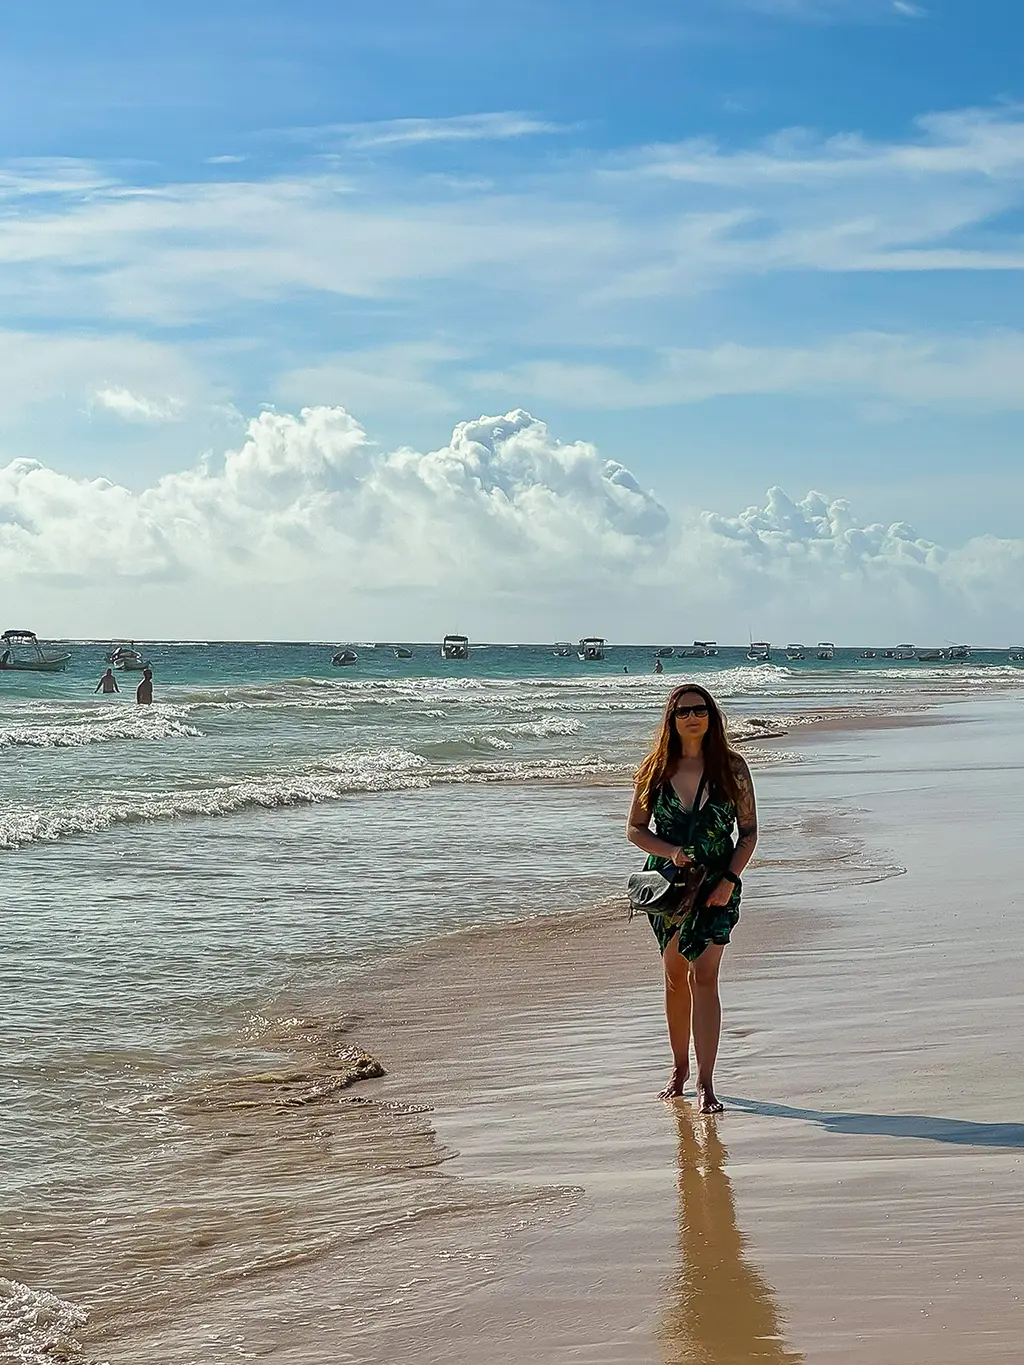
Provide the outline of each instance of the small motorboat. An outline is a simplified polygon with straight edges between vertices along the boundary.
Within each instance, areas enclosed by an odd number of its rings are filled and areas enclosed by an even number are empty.
[[[971,658],[971,648],[963,644],[955,644],[948,647],[944,652],[947,659],[954,660],[967,660]]]
[[[860,653],[860,658],[867,660],[868,659],[875,659],[877,656],[877,651],[870,649],[865,649]]]
[[[835,655],[835,645],[831,642],[819,642],[817,646],[817,652],[816,656],[819,661],[831,661]]]
[[[919,662],[934,662],[942,660],[944,656],[942,649],[932,648],[925,648],[916,651],[916,657]]]
[[[467,661],[470,654],[470,643],[467,636],[459,634],[448,634],[443,639],[440,649],[440,654],[443,659],[454,661]]]
[[[42,649],[34,632],[23,630],[5,630],[0,637],[0,669],[7,671],[34,671],[52,673],[63,671],[72,657],[69,652],[47,652]]]
[[[719,651],[716,641],[705,641],[695,640],[693,648],[698,657],[714,657],[718,655]]]
[[[561,642],[556,642],[552,650],[553,657],[560,658],[572,658],[575,652],[570,642],[563,641]]]
[[[661,659],[672,657],[675,652],[674,647],[670,646],[661,646],[655,652],[655,658],[663,658]],[[685,651],[680,651],[681,653],[685,653]]]
[[[796,661],[800,661],[806,659],[806,650],[804,645],[797,643],[793,643],[786,646],[785,652],[787,660],[791,662]]]
[[[350,666],[358,663],[358,654],[350,648],[343,648],[334,653],[331,662],[334,667]]]
[[[771,649],[770,642],[761,641],[757,642],[751,641],[749,645],[746,657],[753,662],[771,662]]]
[[[605,640],[601,637],[585,637],[580,640],[577,653],[579,660],[589,662],[602,661],[605,657]]]
[[[917,647],[913,644],[905,644],[898,645],[892,652],[890,656],[887,652],[886,657],[891,657],[897,660],[916,660],[918,656]]]
[[[120,644],[112,647],[107,656],[107,660],[117,671],[143,671],[151,666],[149,661],[134,646],[134,641],[129,644]]]
[[[1011,646],[1008,650],[1008,662],[1024,662],[1024,646]]]
[[[395,646],[393,650],[394,657],[397,659],[410,659],[414,657],[414,651],[404,646]]]

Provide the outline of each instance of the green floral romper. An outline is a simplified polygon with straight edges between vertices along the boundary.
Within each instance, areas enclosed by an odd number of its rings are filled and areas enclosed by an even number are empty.
[[[690,839],[691,812],[685,808],[671,783],[666,781],[659,789],[651,810],[656,836],[679,846],[696,861],[707,868],[707,884],[710,889],[728,867],[734,851],[733,830],[736,823],[736,809],[733,802],[712,792],[697,813]],[[663,953],[678,930],[678,951],[691,962],[699,957],[710,944],[725,945],[739,919],[741,887],[736,885],[725,907],[707,907],[700,903],[681,925],[670,917],[649,913],[648,917]],[[671,861],[651,854],[646,861],[645,870],[661,870]]]

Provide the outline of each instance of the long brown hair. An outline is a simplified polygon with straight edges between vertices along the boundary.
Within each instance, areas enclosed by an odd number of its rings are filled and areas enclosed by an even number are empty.
[[[635,779],[637,795],[645,808],[650,809],[652,794],[664,784],[669,774],[681,757],[682,747],[674,719],[674,712],[681,696],[688,693],[697,693],[708,707],[708,725],[702,743],[705,774],[710,788],[735,803],[740,795],[733,765],[737,756],[728,743],[723,714],[712,696],[701,685],[686,683],[673,689],[668,698],[660,726],[651,749],[638,768]]]

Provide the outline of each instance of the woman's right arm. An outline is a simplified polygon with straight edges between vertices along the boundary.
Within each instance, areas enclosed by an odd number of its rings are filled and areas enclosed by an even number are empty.
[[[691,860],[678,845],[672,844],[653,833],[650,829],[651,813],[635,788],[627,822],[627,839],[646,853],[673,861],[680,867]]]

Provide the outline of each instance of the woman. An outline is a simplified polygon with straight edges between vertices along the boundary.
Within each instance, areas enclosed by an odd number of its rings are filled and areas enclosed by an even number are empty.
[[[696,909],[681,925],[665,915],[648,915],[664,959],[667,1026],[675,1065],[661,1098],[679,1098],[688,1079],[691,1031],[697,1066],[697,1091],[701,1113],[717,1113],[723,1109],[714,1092],[713,1075],[722,1024],[717,978],[724,949],[739,918],[741,876],[757,843],[756,805],[747,763],[728,746],[721,712],[707,690],[686,683],[671,693],[654,745],[638,769],[627,828],[627,838],[648,854],[647,869],[696,862],[708,869]],[[733,844],[733,827],[738,826],[738,840]]]

